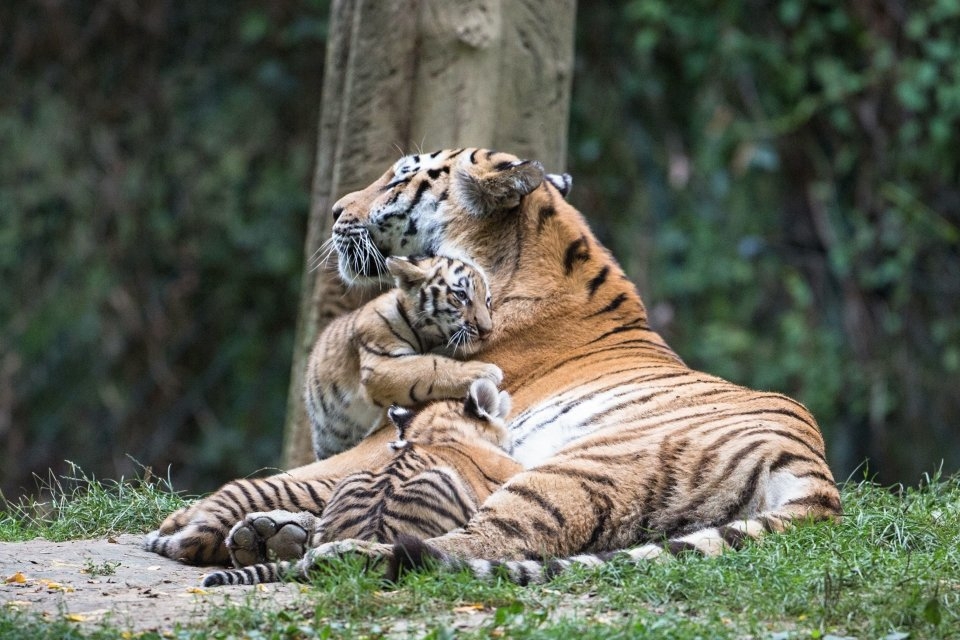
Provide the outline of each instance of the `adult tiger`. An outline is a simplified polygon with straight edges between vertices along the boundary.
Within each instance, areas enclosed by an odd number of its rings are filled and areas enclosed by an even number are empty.
[[[488,274],[499,322],[478,357],[501,367],[515,406],[508,422],[514,439],[514,456],[527,468],[494,493],[465,528],[429,540],[419,551],[441,558],[483,558],[503,561],[554,558],[660,544],[672,552],[691,548],[710,555],[767,530],[780,530],[796,519],[832,519],[842,510],[817,424],[802,405],[780,394],[753,391],[687,367],[650,326],[640,296],[610,254],[598,243],[581,216],[545,178],[541,164],[484,149],[458,149],[404,157],[369,187],[344,197],[334,206],[334,236],[342,276],[350,282],[379,282],[383,277],[381,256],[428,253],[468,257]],[[269,479],[233,483],[189,509],[171,515],[151,540],[156,551],[192,562],[223,561],[227,554],[221,543],[229,526],[246,512],[279,509],[319,512],[335,478],[384,463],[379,454],[390,435],[383,429],[346,453]],[[306,532],[296,532],[294,513],[254,537],[243,522],[237,530],[253,539],[248,548],[263,555],[265,549],[302,553]],[[353,546],[334,542],[329,552]]]

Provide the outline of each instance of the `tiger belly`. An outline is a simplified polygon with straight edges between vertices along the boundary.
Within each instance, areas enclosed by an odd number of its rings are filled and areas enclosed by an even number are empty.
[[[591,434],[608,427],[621,428],[661,402],[676,397],[664,398],[663,385],[651,384],[648,379],[663,372],[648,373],[636,368],[627,375],[620,375],[615,371],[587,383],[581,383],[564,388],[559,381],[546,381],[560,391],[522,410],[509,423],[512,439],[512,455],[526,468],[532,468],[548,460],[558,452]],[[684,377],[696,373],[684,368],[677,371]],[[718,379],[708,379],[707,383],[714,386]]]
[[[535,467],[549,459],[559,451],[607,425],[607,421],[601,419],[602,415],[612,407],[622,402],[625,395],[640,403],[646,393],[641,389],[607,389],[599,388],[594,390],[572,389],[531,407],[517,415],[509,424],[512,437],[512,455],[527,469]]]

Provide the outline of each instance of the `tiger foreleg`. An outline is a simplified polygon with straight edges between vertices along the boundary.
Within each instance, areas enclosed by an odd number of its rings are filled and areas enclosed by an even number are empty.
[[[502,381],[503,375],[501,369],[494,364],[478,361],[460,361],[437,355],[415,355],[404,358],[402,365],[392,358],[385,358],[378,355],[361,352],[361,380],[366,394],[374,404],[385,407],[394,404],[405,406],[429,400],[460,399],[464,397],[473,381],[486,378],[498,386]]]
[[[335,485],[344,477],[360,469],[375,468],[389,460],[391,452],[387,445],[395,436],[395,430],[384,428],[363,440],[354,448],[326,459],[267,478],[237,480],[228,483],[215,493],[191,506],[171,514],[157,530],[148,535],[144,543],[146,549],[174,559],[194,564],[227,564],[231,555],[225,543],[231,530],[249,514],[281,510],[294,514],[308,512],[316,516],[322,513]],[[258,553],[246,559],[261,558]],[[267,561],[265,555],[258,562]]]

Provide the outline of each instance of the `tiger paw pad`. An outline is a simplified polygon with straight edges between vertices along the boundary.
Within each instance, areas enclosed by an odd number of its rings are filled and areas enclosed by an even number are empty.
[[[297,513],[279,511],[274,511],[248,514],[243,520],[235,525],[226,539],[226,545],[234,565],[238,567],[276,560],[294,560],[302,557],[308,548],[315,528],[316,517],[307,512]]]

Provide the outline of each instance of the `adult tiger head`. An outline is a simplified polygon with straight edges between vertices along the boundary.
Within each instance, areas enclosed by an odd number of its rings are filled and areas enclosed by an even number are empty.
[[[456,149],[406,156],[398,161],[376,181],[365,189],[346,195],[333,206],[333,241],[338,254],[340,274],[347,283],[368,284],[387,281],[386,257],[442,254],[464,259],[477,259],[484,268],[494,267],[498,256],[497,243],[509,238],[504,232],[517,225],[504,222],[510,215],[516,216],[522,199],[537,190],[563,196],[569,191],[571,180],[568,174],[546,174],[540,162],[519,159],[513,155],[478,149]]]
[[[479,149],[459,149],[403,157],[369,187],[342,197],[334,206],[333,237],[343,280],[357,285],[387,284],[386,257],[428,254],[450,256],[475,266],[487,275],[493,308],[498,318],[476,356],[503,369],[505,387],[513,393],[544,362],[567,359],[576,349],[590,349],[629,335],[643,333],[643,346],[674,362],[678,358],[648,326],[645,310],[635,287],[606,249],[596,240],[581,214],[563,198],[570,186],[569,176],[546,174],[540,163],[503,153]],[[532,386],[514,398],[518,407],[541,392]]]

